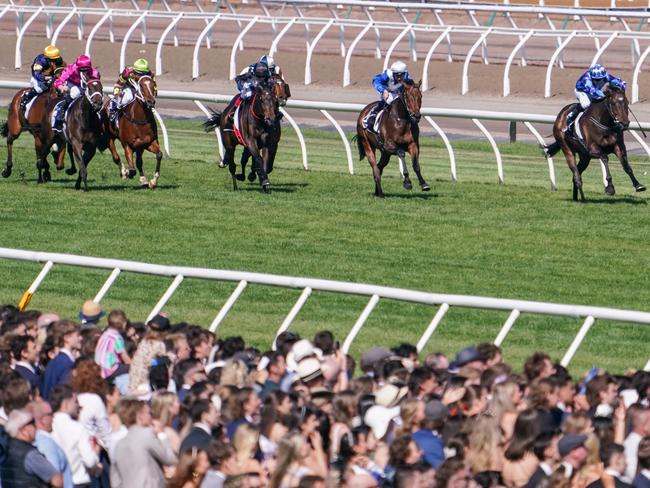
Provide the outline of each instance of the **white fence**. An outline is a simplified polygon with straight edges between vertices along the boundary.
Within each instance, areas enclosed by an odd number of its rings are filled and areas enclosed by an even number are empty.
[[[546,142],[532,123],[553,124],[555,116],[509,112],[498,112],[466,109],[422,108],[421,113],[426,121],[440,137],[448,152],[452,182],[458,180],[455,152],[448,136],[441,126],[432,117],[470,119],[489,143],[494,153],[496,164],[496,175],[500,184],[505,182],[503,159],[495,139],[481,121],[521,122],[541,145]],[[318,111],[330,122],[339,135],[345,148],[348,171],[351,175],[355,173],[353,152],[348,136],[331,112],[359,113],[364,106],[363,104],[296,100],[289,99],[286,108],[280,108],[283,114],[296,133],[300,145],[302,163],[305,170],[309,169],[307,145],[300,126],[286,109],[302,109]],[[203,93],[166,90],[159,90],[158,99],[184,100],[191,101],[206,115],[211,115],[203,102],[220,103],[229,103],[233,95],[216,95]],[[650,123],[639,123],[631,123],[629,132],[636,140],[650,157],[650,147],[636,131],[642,129],[650,131]],[[556,190],[557,186],[554,159],[547,156],[548,171],[551,190]],[[0,89],[18,89],[28,87],[28,82],[0,81]],[[162,118],[156,114],[162,130],[164,147],[168,157],[170,154],[170,146],[166,127]],[[221,158],[224,154],[219,132],[215,129]],[[607,186],[605,169],[601,162],[603,185]],[[403,171],[404,161],[400,161],[400,171]],[[109,88],[105,88],[105,93],[113,93]]]
[[[650,13],[634,11],[618,11],[534,7],[547,21],[548,29],[527,29],[518,27],[511,13],[530,12],[531,7],[523,8],[516,6],[457,5],[453,8],[473,14],[482,9],[508,14],[512,27],[481,26],[475,18],[473,25],[447,25],[438,14],[439,25],[374,20],[368,9],[368,20],[338,18],[280,17],[218,13],[126,10],[35,6],[0,5],[0,21],[5,15],[15,14],[17,19],[17,38],[15,50],[15,66],[18,70],[23,64],[22,43],[37,19],[45,17],[45,34],[54,44],[73,18],[85,19],[92,18],[95,22],[86,38],[85,53],[91,55],[96,34],[104,27],[109,29],[111,42],[115,40],[112,24],[119,19],[126,21],[128,26],[121,41],[119,70],[125,66],[127,49],[135,30],[141,28],[141,42],[152,41],[146,30],[147,19],[157,19],[166,22],[156,41],[155,74],[163,73],[163,47],[172,33],[170,41],[178,45],[176,31],[183,21],[201,21],[206,25],[196,37],[192,57],[192,78],[198,78],[200,73],[200,49],[204,42],[209,49],[211,34],[218,25],[225,23],[237,24],[239,33],[230,45],[229,75],[232,80],[237,72],[237,52],[243,48],[246,36],[250,37],[256,28],[273,28],[274,39],[270,47],[271,54],[275,53],[291,29],[304,29],[306,57],[303,82],[307,85],[312,82],[312,64],[318,44],[328,32],[338,29],[340,53],[345,59],[341,80],[344,87],[351,83],[351,66],[353,54],[359,51],[359,45],[364,38],[374,34],[376,43],[374,54],[387,66],[398,48],[408,41],[406,51],[412,60],[424,59],[421,77],[425,91],[429,86],[429,65],[434,56],[443,56],[449,61],[459,58],[463,61],[461,94],[465,94],[469,89],[470,62],[480,46],[482,63],[489,63],[488,40],[495,38],[512,38],[512,49],[506,61],[503,76],[503,96],[510,95],[510,69],[517,56],[521,65],[526,65],[525,48],[535,41],[551,40],[545,44],[548,54],[544,91],[545,98],[552,95],[552,71],[555,64],[564,69],[564,53],[581,38],[595,42],[591,53],[582,46],[577,52],[584,57],[584,65],[593,64],[603,57],[615,42],[630,44],[630,64],[633,68],[631,103],[639,101],[639,79],[643,64],[650,53],[650,33],[634,31],[628,21],[630,17],[643,22],[650,18]],[[621,30],[594,31],[584,16],[585,30],[557,29],[547,12],[557,12],[599,15],[609,19],[614,17]],[[462,43],[453,43],[453,38],[476,40],[464,54],[452,52],[466,46]],[[390,47],[382,54],[381,43],[382,36],[391,40]],[[424,4],[436,13],[436,6],[447,10],[452,7],[446,4]],[[77,35],[80,40],[84,38],[85,30],[77,22]],[[345,37],[346,30],[356,33],[349,44]],[[52,18],[59,16],[60,21],[55,27]],[[317,32],[312,39],[311,32]],[[446,52],[440,52],[446,45]]]
[[[171,284],[149,313],[147,321],[160,312],[186,278],[232,282],[238,282],[237,286],[216,315],[210,326],[210,330],[215,332],[245,289],[252,284],[297,289],[302,289],[301,294],[277,330],[274,337],[288,329],[312,293],[318,291],[370,297],[369,301],[350,330],[342,346],[343,351],[347,353],[355,339],[380,299],[384,299],[439,306],[431,321],[425,329],[417,344],[418,351],[422,351],[449,309],[453,307],[506,311],[510,312],[493,343],[501,346],[521,313],[562,316],[585,320],[561,360],[563,367],[568,365],[596,320],[612,320],[646,325],[650,324],[650,313],[609,308],[558,304],[474,296],[441,294],[365,284],[247,272],[185,267],[156,265],[139,262],[53,253],[35,252],[0,247],[0,258],[45,263],[42,269],[21,299],[20,307],[26,306],[54,265],[78,266],[112,271],[93,299],[99,304],[122,272],[173,277]],[[650,359],[645,366],[645,370],[650,370]]]

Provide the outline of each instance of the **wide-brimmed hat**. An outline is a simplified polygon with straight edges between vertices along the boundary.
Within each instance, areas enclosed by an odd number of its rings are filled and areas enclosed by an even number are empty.
[[[388,408],[395,407],[408,393],[408,386],[389,384],[382,385],[375,393],[375,404]]]
[[[305,338],[294,343],[286,358],[287,367],[293,371],[297,371],[298,365],[302,360],[308,357],[315,356],[320,360],[322,357],[322,351],[319,349],[314,347],[310,341]]]
[[[147,324],[150,328],[156,331],[163,332],[169,330],[171,326],[169,318],[165,315],[161,314],[156,314]]]
[[[91,300],[86,300],[83,305],[80,314],[79,312],[79,317],[82,323],[87,322],[95,322],[101,318],[105,313],[102,309],[99,304]]]
[[[391,421],[400,415],[400,408],[398,407],[389,408],[379,405],[374,405],[367,410],[364,416],[364,423],[371,429],[378,440],[383,438],[386,434]]]
[[[560,456],[564,457],[565,456],[575,449],[583,446],[587,439],[587,435],[577,434],[569,434],[563,436],[558,443],[558,449]]]
[[[297,369],[297,374],[301,381],[308,382],[322,376],[321,364],[317,357],[308,357],[299,362]]]
[[[469,363],[478,360],[482,360],[482,356],[476,347],[471,346],[465,348],[458,352],[455,359],[449,366],[449,370],[456,370]]]

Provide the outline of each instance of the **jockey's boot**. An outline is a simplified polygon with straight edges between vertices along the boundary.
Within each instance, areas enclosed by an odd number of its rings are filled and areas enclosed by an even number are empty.
[[[568,114],[566,118],[566,127],[561,131],[565,133],[569,132],[572,127],[574,121],[577,116],[580,112],[581,111],[581,107],[579,104],[575,104],[574,106]]]
[[[21,97],[20,104],[20,110],[24,113],[26,110],[26,108],[29,103],[37,94],[37,93],[33,88],[23,93]]]
[[[114,97],[109,104],[109,118],[111,122],[114,122],[117,117],[118,111],[119,111],[116,98]]]
[[[63,122],[67,108],[71,102],[71,98],[67,95],[63,97],[62,101],[58,103],[55,109],[56,111],[54,122],[52,129],[57,132],[61,132],[63,127]]]

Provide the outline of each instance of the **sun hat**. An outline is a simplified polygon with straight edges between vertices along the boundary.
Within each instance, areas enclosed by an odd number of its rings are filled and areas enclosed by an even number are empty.
[[[297,370],[297,374],[301,381],[308,382],[322,376],[321,364],[317,357],[309,357],[302,360],[298,365]]]
[[[387,408],[380,405],[376,405],[369,408],[364,415],[364,422],[373,432],[377,440],[382,439],[386,434],[391,421],[400,415],[400,407]]]
[[[95,322],[99,320],[105,313],[102,309],[99,304],[91,300],[86,300],[83,304],[81,312],[79,313],[79,317],[82,322],[82,324],[88,322]]]
[[[390,383],[382,386],[375,393],[375,400],[376,404],[387,408],[391,408],[397,405],[408,393],[408,387],[406,386],[391,384]]]
[[[469,363],[478,360],[482,360],[482,357],[476,347],[471,346],[465,348],[458,352],[455,359],[449,366],[449,370],[456,370]]]
[[[166,331],[171,327],[169,319],[166,315],[158,314],[152,318],[147,324],[150,328],[156,331],[162,332]]]
[[[286,358],[287,366],[291,371],[297,371],[298,364],[304,359],[308,357],[315,356],[321,359],[322,357],[322,351],[319,349],[314,347],[310,341],[306,339],[301,339],[294,343]]]
[[[577,448],[583,446],[587,439],[587,435],[575,434],[570,434],[562,436],[558,443],[558,448],[559,454],[563,457],[567,455],[572,451]]]

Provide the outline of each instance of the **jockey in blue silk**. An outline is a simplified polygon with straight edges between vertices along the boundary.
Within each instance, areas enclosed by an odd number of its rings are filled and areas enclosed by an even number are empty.
[[[268,55],[263,55],[258,62],[251,64],[240,73],[235,79],[242,100],[250,98],[257,85],[261,83],[268,83],[273,74],[280,74],[280,68],[274,62],[273,58]]]
[[[65,66],[58,48],[53,45],[48,45],[44,50],[44,52],[37,55],[31,67],[32,76],[30,81],[31,89],[25,92],[21,98],[20,105],[21,110],[24,112],[28,103],[36,96],[48,90],[52,83],[55,72],[58,68],[64,68]]]
[[[376,115],[387,106],[391,104],[398,96],[402,89],[401,81],[412,81],[407,68],[406,64],[401,61],[395,61],[390,67],[374,77],[371,84],[380,95],[380,102],[374,109],[369,112],[365,122],[366,128],[374,132],[373,126]]]
[[[573,121],[580,111],[586,110],[590,106],[593,101],[597,101],[602,99],[606,96],[603,89],[606,84],[625,90],[626,86],[625,81],[608,73],[604,67],[599,64],[595,64],[586,71],[576,82],[575,93],[579,103],[567,116],[566,128],[565,131],[570,127]]]

